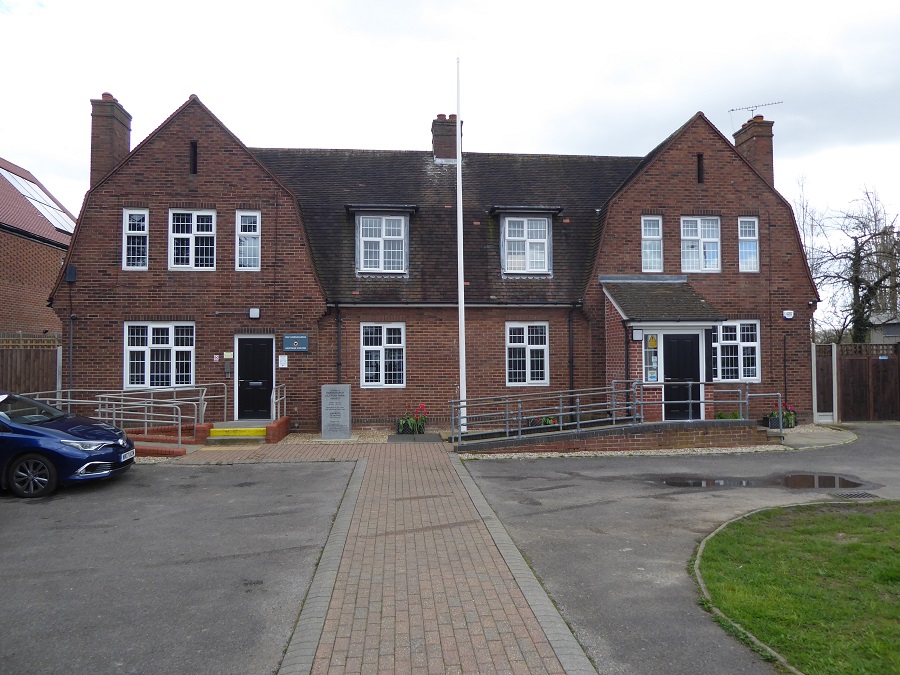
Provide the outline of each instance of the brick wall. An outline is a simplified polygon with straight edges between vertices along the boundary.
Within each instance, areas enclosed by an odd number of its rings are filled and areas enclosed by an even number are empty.
[[[766,430],[757,427],[754,422],[740,421],[699,421],[672,423],[650,423],[604,429],[576,434],[545,435],[488,441],[463,445],[457,449],[461,452],[497,453],[521,452],[526,453],[603,452],[630,452],[646,450],[752,446],[779,443],[779,437],[769,437]]]
[[[62,328],[60,318],[46,305],[65,256],[64,250],[4,231],[0,231],[0,332],[48,333],[60,333]]]
[[[350,307],[341,309],[342,325],[341,383],[351,385],[352,415],[355,420],[392,421],[404,413],[407,405],[425,404],[433,421],[444,423],[450,416],[449,401],[459,397],[458,313],[455,308],[426,309],[406,308],[386,308],[382,309]],[[568,389],[570,385],[568,308],[528,309],[505,308],[500,309],[468,308],[466,314],[467,398],[523,393],[536,393]],[[364,388],[360,386],[360,324],[369,322],[380,323],[406,322],[406,386],[402,388]],[[545,321],[549,323],[549,386],[506,386],[505,325],[507,321]],[[575,388],[587,388],[593,383],[589,351],[590,337],[586,318],[579,310],[572,313],[574,380]],[[328,335],[322,354],[322,383],[335,383],[337,356],[333,313],[320,322],[321,333]]]

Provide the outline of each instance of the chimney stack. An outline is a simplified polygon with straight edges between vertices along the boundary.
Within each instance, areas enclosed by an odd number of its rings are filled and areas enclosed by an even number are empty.
[[[121,161],[130,153],[131,116],[111,93],[105,92],[100,99],[92,99],[91,161],[90,174],[90,188],[94,187]]]
[[[455,163],[457,157],[456,136],[456,130],[457,114],[452,114],[448,116],[440,113],[432,123],[433,151],[435,162],[440,163]]]
[[[774,187],[773,130],[774,122],[764,120],[763,115],[756,115],[742,126],[740,130],[733,134],[735,141],[735,148],[763,177],[770,186]]]

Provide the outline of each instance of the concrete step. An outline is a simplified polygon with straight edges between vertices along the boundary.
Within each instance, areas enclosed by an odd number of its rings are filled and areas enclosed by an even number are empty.
[[[246,438],[255,437],[261,437],[264,439],[266,435],[266,429],[263,425],[262,427],[215,427],[211,429],[209,433],[210,439],[217,438],[240,437]]]
[[[234,434],[210,436],[206,441],[206,445],[210,446],[217,445],[235,445],[258,444],[264,444],[266,441],[265,431],[263,428],[263,434],[258,434],[248,435]]]
[[[187,448],[178,446],[174,444],[160,444],[139,442],[135,444],[136,457],[172,457],[187,455]]]

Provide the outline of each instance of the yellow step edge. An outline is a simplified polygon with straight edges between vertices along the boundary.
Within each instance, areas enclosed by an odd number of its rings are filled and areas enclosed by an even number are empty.
[[[224,437],[237,436],[246,437],[259,436],[263,437],[266,436],[266,431],[265,427],[255,427],[251,428],[214,428],[210,430],[210,437]]]

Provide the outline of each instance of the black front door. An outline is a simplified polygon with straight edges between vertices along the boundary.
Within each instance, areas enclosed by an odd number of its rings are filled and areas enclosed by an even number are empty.
[[[273,340],[269,338],[238,338],[238,389],[237,398],[239,419],[271,419],[271,395],[273,387]]]
[[[700,419],[700,364],[699,335],[663,334],[663,343],[665,420],[673,420]],[[678,383],[694,382],[693,386]]]

